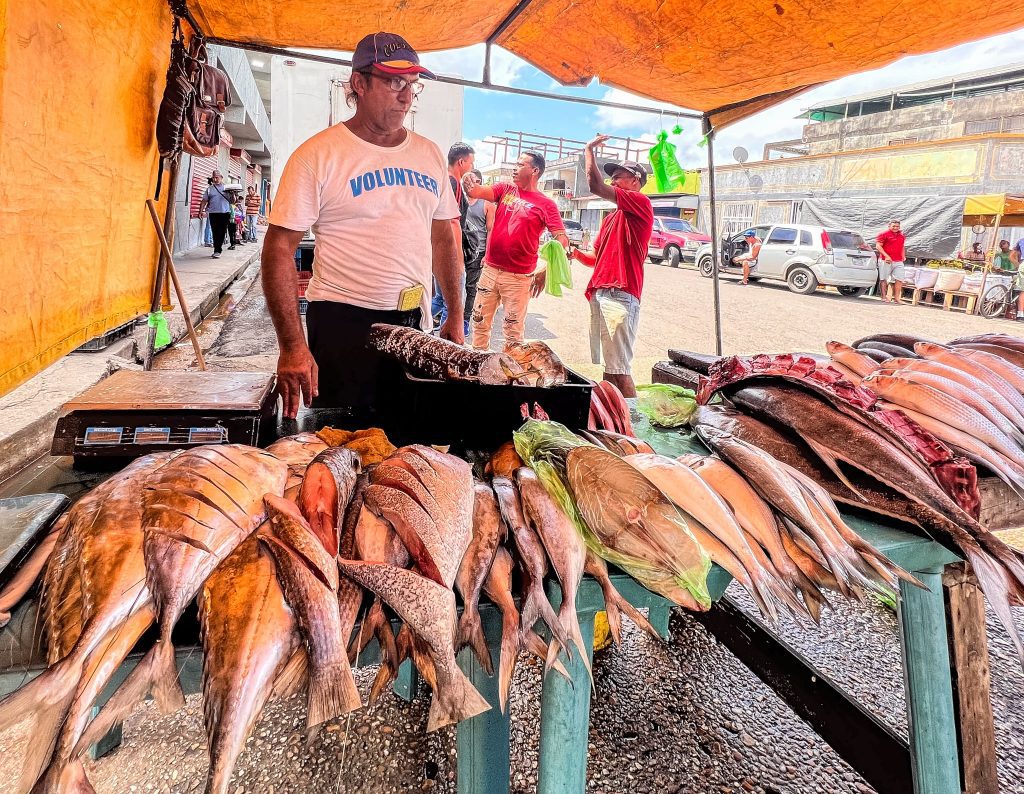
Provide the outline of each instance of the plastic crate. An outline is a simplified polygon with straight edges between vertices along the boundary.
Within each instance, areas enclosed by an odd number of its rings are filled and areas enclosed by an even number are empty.
[[[385,429],[402,439],[414,439],[421,443],[449,445],[458,450],[492,450],[512,437],[511,433],[523,424],[521,406],[526,403],[530,410],[537,404],[554,420],[574,430],[587,427],[593,383],[567,368],[567,384],[546,388],[517,385],[484,385],[469,381],[442,381],[419,378],[406,371],[400,387],[382,400],[382,422]]]
[[[135,322],[130,321],[107,332],[101,336],[92,339],[77,348],[76,351],[91,352],[100,351],[117,341],[126,338],[131,335]]]

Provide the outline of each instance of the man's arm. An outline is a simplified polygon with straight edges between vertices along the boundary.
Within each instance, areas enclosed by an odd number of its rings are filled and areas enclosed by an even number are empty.
[[[284,417],[295,418],[303,396],[307,407],[318,393],[318,370],[307,343],[299,316],[297,300],[298,279],[294,263],[294,253],[304,235],[304,231],[295,231],[270,224],[265,237],[261,259],[261,273],[264,294],[277,336],[280,350],[277,369],[277,389],[282,398]]]
[[[570,258],[573,258],[587,266],[592,267],[596,264],[596,255],[592,253],[588,253],[578,248],[574,248],[570,254]]]
[[[477,185],[466,189],[467,194],[474,199],[483,199],[489,202],[493,202],[496,201],[493,186],[487,185]]]
[[[464,330],[463,326],[464,304],[463,286],[464,270],[461,254],[461,247],[456,245],[455,229],[457,225],[457,219],[453,220],[433,220],[431,226],[431,237],[433,273],[448,308],[447,318],[440,330],[440,336],[458,344],[464,344]]]
[[[208,190],[204,193],[199,209],[199,216],[202,217],[205,213],[209,203],[209,192]]]
[[[598,135],[588,143],[585,149],[585,163],[589,189],[593,194],[612,202],[616,202],[616,191],[611,185],[605,183],[604,178],[597,166],[594,150],[611,137],[606,135]]]
[[[886,253],[883,247],[880,235],[875,241],[877,250],[882,258],[888,261],[892,261],[890,256]]]
[[[495,220],[495,206],[493,202],[485,201],[484,207],[485,221],[488,233],[490,233],[493,228]]]

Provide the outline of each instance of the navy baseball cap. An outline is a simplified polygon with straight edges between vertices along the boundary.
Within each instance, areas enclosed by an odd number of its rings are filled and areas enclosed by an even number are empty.
[[[743,234],[744,237],[756,237],[756,231],[753,229],[747,229]]]
[[[377,32],[366,36],[358,43],[352,58],[352,71],[365,71],[372,67],[384,73],[397,75],[418,74],[429,79],[436,79],[435,74],[419,64],[419,57],[413,48],[399,35],[385,32]]]
[[[640,182],[641,186],[645,185],[647,178],[646,170],[639,163],[632,161],[612,161],[605,164],[603,168],[605,172],[609,177],[614,176],[615,171],[619,169],[623,169],[628,171],[636,176]]]

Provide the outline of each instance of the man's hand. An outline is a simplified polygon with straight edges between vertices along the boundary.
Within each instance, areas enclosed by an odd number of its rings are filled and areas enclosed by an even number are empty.
[[[531,296],[536,297],[543,291],[546,285],[546,280],[547,270],[541,270],[534,275],[531,287]]]
[[[444,339],[460,345],[465,344],[464,326],[461,312],[457,317],[449,313],[439,331],[440,338]]]
[[[598,134],[586,145],[588,149],[593,150],[607,142],[611,136],[602,134]]]
[[[307,408],[318,394],[318,368],[308,347],[304,345],[291,349],[282,349],[279,357],[277,369],[277,390],[283,400],[283,417],[291,419],[296,417],[302,397]]]

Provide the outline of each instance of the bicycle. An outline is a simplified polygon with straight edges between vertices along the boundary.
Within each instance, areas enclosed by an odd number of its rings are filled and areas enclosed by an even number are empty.
[[[986,290],[981,300],[980,314],[989,319],[1004,317],[1011,306],[1016,307],[1017,297],[1021,290],[1017,286],[1016,272],[1013,281],[1008,285],[1000,284],[994,285]]]

